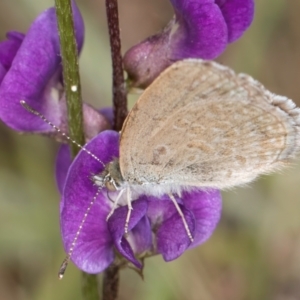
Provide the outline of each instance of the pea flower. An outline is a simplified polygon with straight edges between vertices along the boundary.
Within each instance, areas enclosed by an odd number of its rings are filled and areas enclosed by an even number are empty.
[[[198,190],[191,192],[184,192],[182,196],[176,198],[194,238],[193,244],[188,237],[181,218],[172,202],[167,195],[159,198],[143,195],[136,199],[132,203],[133,208],[129,223],[129,232],[126,238],[124,232],[124,227],[128,209],[126,201],[118,207],[106,222],[106,218],[113,206],[113,200],[117,197],[117,192],[112,193],[104,189],[97,192],[98,187],[94,185],[90,178],[92,174],[99,174],[105,167],[84,151],[80,151],[67,172],[70,162],[64,149],[58,157],[57,172],[56,171],[57,180],[62,192],[61,211],[61,231],[63,242],[66,252],[70,250],[73,241],[91,201],[95,200],[82,227],[74,248],[71,258],[74,263],[82,270],[89,273],[97,273],[102,271],[112,263],[115,257],[115,248],[120,255],[137,268],[142,268],[142,259],[150,255],[161,254],[166,261],[174,260],[187,250],[201,244],[210,237],[219,220],[221,211],[221,198],[219,190]],[[109,130],[100,133],[84,147],[96,155],[105,164],[119,156],[119,133]]]
[[[181,196],[174,196],[183,214],[194,240],[191,242],[178,211],[167,195],[157,197],[142,195],[132,201],[133,210],[128,225],[128,235],[125,235],[125,222],[128,210],[126,199],[122,199],[112,215],[106,220],[113,207],[118,192],[110,192],[104,188],[100,190],[90,179],[91,175],[101,173],[105,167],[82,149],[72,163],[67,146],[62,146],[57,159],[56,180],[62,196],[60,207],[61,232],[65,250],[69,252],[76,236],[80,232],[70,258],[81,269],[89,273],[97,273],[102,271],[112,263],[117,255],[137,268],[143,268],[143,259],[149,256],[159,254],[167,261],[174,260],[187,250],[203,243],[209,238],[219,221],[221,210],[221,196],[219,191],[214,189],[202,190],[198,189],[191,192],[183,192]],[[26,35],[14,32],[7,34],[8,40],[0,43],[0,119],[16,131],[40,133],[55,136],[55,132],[44,122],[21,107],[20,100],[24,100],[37,111],[45,116],[64,131],[67,131],[66,106],[63,87],[59,41],[54,8],[49,8],[34,21]],[[86,148],[97,156],[105,165],[119,156],[119,133],[111,131],[98,132],[108,127],[112,116],[110,109],[103,112],[107,119],[100,113],[84,103],[85,133],[88,141]],[[73,1],[74,24],[79,53],[83,43],[83,22],[79,11]],[[178,35],[186,36],[184,27],[176,27],[175,23],[184,24],[179,14],[185,7],[182,2],[173,0],[173,4],[176,9],[172,32],[176,33],[175,26],[178,30]],[[186,42],[180,43],[178,39],[173,45],[174,53],[179,49],[197,49],[198,43]],[[196,40],[199,35],[193,33]],[[88,211],[87,218],[83,217]],[[212,22],[216,16],[212,15]]]
[[[134,46],[125,53],[124,60],[124,65],[133,86],[145,88],[166,68],[174,62],[186,58],[192,58],[213,59],[220,55],[225,49],[228,43],[231,43],[240,38],[245,31],[250,25],[252,21],[254,13],[254,0],[171,0],[175,14],[173,18],[163,30],[157,34],[148,38]]]
[[[55,136],[56,134],[50,126],[35,116],[30,114],[21,107],[20,100],[24,100],[33,108],[44,115],[62,130],[67,131],[67,124],[66,103],[63,88],[59,38],[55,10],[54,8],[49,8],[38,16],[36,20],[31,25],[26,35],[16,32],[9,32],[7,35],[7,40],[0,43],[0,119],[7,125],[13,129],[22,132],[40,133]],[[85,132],[89,139],[105,128],[109,127],[106,119],[94,109],[85,103],[83,107]],[[74,1],[72,4],[73,8],[74,22],[78,51],[82,49],[84,37],[84,24],[79,10]]]

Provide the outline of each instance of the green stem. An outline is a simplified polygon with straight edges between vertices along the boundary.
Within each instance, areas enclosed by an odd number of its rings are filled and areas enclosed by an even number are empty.
[[[98,280],[97,275],[92,274],[88,274],[84,272],[82,272],[82,289],[83,299],[99,299]]]
[[[83,118],[82,107],[81,90],[78,59],[77,46],[75,36],[71,0],[55,0],[56,13],[60,39],[61,52],[63,71],[64,88],[66,95],[67,103],[69,135],[72,139],[83,145],[85,142],[83,128]],[[82,272],[82,285],[83,299],[88,300],[98,300],[99,298],[97,278],[96,275],[92,275]],[[70,143],[71,152],[74,158],[79,151],[77,146]]]
[[[71,0],[55,0],[56,12],[59,32],[61,49],[61,54],[63,70],[64,89],[66,94],[67,103],[69,135],[74,140],[83,145],[85,143],[84,139],[83,126],[82,101],[81,96],[81,90],[78,59],[77,46],[75,36],[72,11]],[[73,157],[80,151],[76,145],[70,144],[70,149],[71,147]]]

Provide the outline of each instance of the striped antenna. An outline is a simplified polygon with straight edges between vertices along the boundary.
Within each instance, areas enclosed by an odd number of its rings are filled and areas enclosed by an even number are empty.
[[[68,252],[66,257],[63,261],[59,269],[58,276],[59,279],[62,279],[66,270],[67,267],[70,260],[76,244],[77,240],[85,222],[91,208],[95,202],[102,188],[98,188],[98,189],[92,200],[87,208],[79,227],[71,244],[71,246]]]
[[[66,133],[62,132],[60,128],[59,128],[46,118],[45,116],[34,109],[27,103],[23,100],[21,100],[20,103],[24,109],[25,109],[29,112],[37,116],[50,126],[57,132],[67,139],[67,140],[71,142],[84,151],[100,163],[101,163],[104,168],[105,166],[105,164],[94,154],[74,140],[69,136]]]
[[[61,279],[63,278],[65,272],[72,255],[78,238],[89,213],[99,194],[102,188],[102,187],[97,190],[97,191],[86,210],[82,220],[73,240],[70,248],[65,259],[63,261],[60,267],[58,274],[58,278]],[[43,121],[49,125],[57,132],[67,139],[67,140],[71,142],[84,151],[105,167],[105,164],[94,154],[71,138],[59,128],[46,118],[45,116],[34,109],[23,100],[21,100],[20,103],[27,111],[37,116],[43,120]]]

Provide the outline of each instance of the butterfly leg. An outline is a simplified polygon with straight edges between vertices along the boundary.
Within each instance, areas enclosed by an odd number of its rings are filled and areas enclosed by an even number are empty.
[[[177,211],[182,219],[186,232],[191,242],[193,242],[193,237],[189,228],[186,220],[183,213],[178,204],[173,194],[169,194],[169,196],[175,206]]]
[[[131,204],[131,192],[130,188],[127,188],[127,202],[128,210],[125,223],[125,234],[129,233],[128,232],[128,228],[131,214],[131,212],[133,209],[132,205]]]
[[[107,222],[108,220],[112,215],[117,207],[119,200],[121,197],[124,191],[124,189],[120,190],[120,191],[116,199],[113,203],[112,209],[111,210],[107,216],[106,219]]]

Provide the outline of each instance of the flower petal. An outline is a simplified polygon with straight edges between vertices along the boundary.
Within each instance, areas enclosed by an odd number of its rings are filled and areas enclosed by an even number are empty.
[[[17,32],[13,31],[6,33],[7,40],[0,42],[0,62],[6,70],[7,72],[11,66],[13,60],[25,36],[24,34]]]
[[[56,157],[55,168],[55,176],[58,189],[60,193],[61,194],[62,194],[66,179],[69,168],[72,162],[72,160],[69,146],[65,144],[66,145],[61,145],[59,149]]]
[[[20,100],[24,100],[31,106],[38,111],[43,114],[57,125],[60,125],[62,117],[61,107],[59,103],[61,90],[61,65],[60,48],[55,11],[53,7],[44,12],[33,22],[20,47],[16,54],[9,70],[4,78],[0,87],[0,117],[7,125],[16,130],[41,132],[54,131],[47,124],[35,116],[25,111],[20,104]],[[78,46],[81,47],[83,42],[83,22],[80,14],[74,2],[73,8],[76,32],[78,40]]]
[[[148,217],[144,216],[137,224],[129,233],[128,238],[130,244],[132,248],[134,253],[138,254],[142,254],[152,248],[152,235],[150,222]]]
[[[250,25],[252,21],[254,13],[254,0],[192,0],[170,0],[175,10],[175,16],[161,32],[144,40],[127,51],[124,56],[124,67],[128,74],[132,86],[137,87],[145,88],[150,85],[153,81],[160,73],[174,62],[182,59],[191,58],[213,59],[220,55],[225,49],[228,43],[232,42],[239,38]]]
[[[135,87],[145,88],[150,85],[157,76],[173,62],[169,55],[169,36],[169,30],[164,31],[164,32],[150,37],[138,44],[129,49],[125,54],[123,60],[124,68],[128,74],[130,80],[130,84]]]
[[[178,26],[176,31],[171,36],[171,43],[174,43],[169,51],[172,51],[171,58],[177,60],[188,58],[194,58],[213,59],[222,53],[226,49],[228,33],[226,23],[219,6],[215,4],[214,0],[191,1],[177,0],[171,0],[175,10]]]
[[[177,258],[185,252],[191,243],[184,226],[183,221],[177,211],[171,217],[162,223],[157,232],[157,249],[158,253],[161,253],[165,261],[169,261],[173,260]],[[195,228],[195,220],[192,212],[187,209],[183,206],[179,205],[187,223],[190,231],[193,236]]]
[[[254,13],[254,8],[255,4],[253,0],[216,0],[216,3],[220,6],[222,13],[227,25],[228,33],[228,42],[230,43],[240,38],[245,31],[251,24],[253,19]]]
[[[188,236],[181,217],[178,212],[175,206],[167,194],[159,198],[151,197],[147,197],[148,203],[148,209],[147,216],[149,217],[153,230],[156,235],[157,252],[161,254],[166,261],[169,261],[177,258],[190,246],[191,242]],[[196,222],[192,211],[180,204],[182,200],[178,197],[175,197],[187,222],[189,229],[193,236],[195,235],[195,226]]]
[[[182,196],[183,205],[188,209],[192,211],[196,221],[195,228],[194,242],[190,246],[190,248],[197,246],[205,242],[211,235],[215,229],[219,221],[221,216],[222,204],[222,200],[220,190],[209,189],[207,190],[196,190],[192,192],[184,192]]]
[[[83,103],[83,112],[84,130],[86,141],[88,141],[94,137],[100,132],[110,128],[112,127],[109,120],[107,119],[105,115],[101,113],[101,110],[98,111],[90,105],[86,103]],[[64,121],[65,125],[64,127],[67,127],[67,123],[66,125],[67,120]]]
[[[222,204],[220,191],[211,189],[203,190],[198,189],[191,192],[183,192],[181,198],[175,197],[181,208],[194,239],[193,243],[191,243],[183,224],[183,222],[169,196],[165,195],[159,199],[154,197],[147,197],[148,201],[148,210],[147,215],[149,218],[154,232],[156,232],[157,244],[157,252],[162,254],[165,260],[168,261],[178,258],[185,250],[199,245],[206,241],[211,235],[220,219]]]
[[[115,210],[115,211],[108,221],[109,230],[113,238],[116,249],[128,260],[133,263],[136,267],[141,268],[142,264],[135,258],[134,253],[128,241],[124,238],[125,230],[125,223],[128,211],[128,206],[122,206]],[[148,206],[146,200],[142,199],[140,200],[136,200],[132,202],[133,211],[132,210],[128,226],[128,232],[130,232],[144,217],[147,211]],[[147,237],[151,234],[150,225],[148,228],[149,232],[144,232]],[[147,230],[147,225],[142,228]]]
[[[61,232],[65,250],[69,251],[89,205],[97,192],[97,188],[90,179],[91,174],[95,174],[104,171],[104,166],[84,151],[81,150],[71,165],[67,176],[63,194],[61,207],[62,211],[61,216]],[[113,242],[107,226],[106,218],[110,210],[110,204],[107,198],[106,190],[102,190],[90,210],[86,220],[79,235],[71,258],[74,263],[82,270],[89,273],[97,273],[102,271],[113,261],[114,257],[112,246]],[[119,133],[112,131],[104,131],[89,142],[85,147],[90,151],[99,155],[103,163],[106,164],[119,154]]]
[[[106,119],[109,123],[111,127],[113,127],[114,121],[114,115],[113,108],[111,107],[103,107],[105,108],[101,108],[99,111]]]
[[[6,74],[6,70],[2,64],[0,62],[0,86],[3,79]]]

